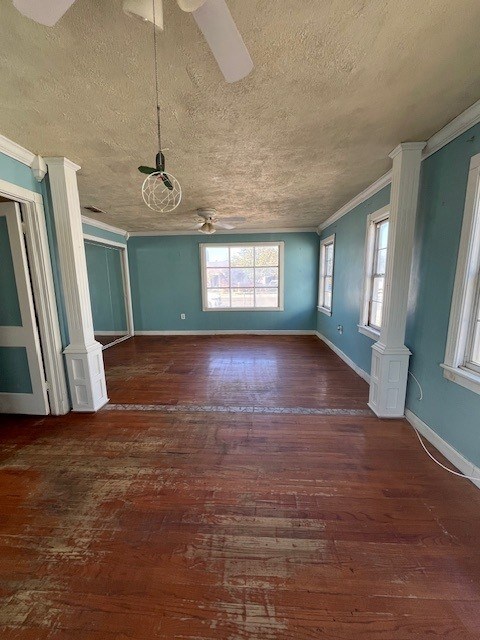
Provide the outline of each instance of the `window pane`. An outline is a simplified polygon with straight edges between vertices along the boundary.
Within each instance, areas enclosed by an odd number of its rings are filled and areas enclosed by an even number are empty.
[[[207,288],[218,288],[229,287],[229,268],[221,269],[207,268]]]
[[[254,283],[254,268],[231,268],[231,287],[240,287],[244,288],[253,287]]]
[[[473,346],[471,360],[476,365],[480,366],[480,319],[476,321],[474,328]]]
[[[230,307],[230,289],[207,289],[207,308],[226,308]]]
[[[372,302],[371,304],[369,324],[376,328],[380,328],[382,319],[382,304],[377,302]]]
[[[254,263],[254,247],[244,247],[240,246],[238,247],[231,247],[230,252],[231,267],[253,267]]]
[[[272,287],[278,287],[278,267],[266,267],[264,268],[255,268],[255,286]]]
[[[229,261],[229,252],[228,247],[211,247],[207,247],[205,252],[206,264],[207,267],[228,267]]]
[[[330,276],[332,275],[333,271],[333,243],[332,243],[325,246],[325,275]]]
[[[278,289],[262,288],[256,288],[255,291],[255,303],[256,307],[278,307]]]
[[[381,303],[383,302],[384,290],[385,277],[383,276],[373,277],[372,301]]]
[[[328,276],[324,278],[324,306],[328,309],[332,308],[331,307],[332,293],[332,277]]]
[[[278,266],[279,262],[279,246],[271,246],[255,247],[255,266]]]
[[[243,288],[241,289],[231,289],[231,304],[232,308],[248,308],[254,306],[254,288]]]
[[[383,249],[387,248],[388,238],[389,220],[384,221],[377,224],[377,249]]]
[[[385,274],[386,270],[387,253],[387,249],[386,248],[384,249],[379,249],[376,260],[375,271],[378,274]]]

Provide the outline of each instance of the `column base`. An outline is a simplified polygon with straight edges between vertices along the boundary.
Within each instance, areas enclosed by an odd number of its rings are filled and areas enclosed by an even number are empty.
[[[74,412],[95,412],[105,405],[108,401],[102,351],[102,345],[96,341],[88,345],[69,345],[64,351],[66,361],[69,387]]]
[[[409,362],[411,352],[405,347],[389,349],[380,343],[375,343],[372,347],[372,359],[370,389],[368,405],[379,418],[400,418],[404,416]]]

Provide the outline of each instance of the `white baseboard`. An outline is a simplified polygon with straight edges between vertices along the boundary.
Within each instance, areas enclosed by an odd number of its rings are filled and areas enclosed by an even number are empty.
[[[322,334],[315,330],[315,335],[321,340],[337,355],[362,378],[368,383],[370,383],[370,375],[353,362],[349,357],[328,339]]]
[[[121,336],[128,335],[128,332],[122,331],[95,331],[93,336],[103,336],[116,335]]]
[[[405,409],[405,416],[408,422],[417,429],[422,436],[429,442],[454,466],[465,475],[472,476],[478,476],[479,480],[469,480],[480,489],[480,468],[469,461],[458,451],[447,442],[415,414],[410,409]]]
[[[135,331],[135,336],[159,336],[164,335],[168,336],[185,335],[315,335],[315,331],[311,330],[203,330],[189,331]]]

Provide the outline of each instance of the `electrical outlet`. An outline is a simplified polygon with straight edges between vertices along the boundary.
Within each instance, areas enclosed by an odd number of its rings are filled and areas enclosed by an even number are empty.
[[[180,319],[183,320],[187,319],[186,318],[186,314],[185,313],[181,313],[180,315]]]
[[[343,325],[338,325],[337,328],[338,333],[341,335],[343,334]]]

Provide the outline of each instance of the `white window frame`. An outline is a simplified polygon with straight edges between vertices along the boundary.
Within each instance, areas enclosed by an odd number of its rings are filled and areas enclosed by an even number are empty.
[[[389,219],[390,215],[390,206],[388,205],[372,213],[367,218],[367,225],[365,247],[363,295],[361,304],[360,317],[358,328],[359,332],[377,341],[380,336],[380,331],[373,327],[369,323],[369,315],[370,301],[372,289],[372,283],[374,264],[376,237],[376,225],[379,223]]]
[[[202,289],[202,310],[206,312],[259,312],[284,311],[284,241],[276,242],[240,242],[218,243],[199,243],[200,253],[201,275]],[[278,246],[279,250],[279,262],[278,267],[279,271],[278,288],[278,306],[274,307],[224,307],[208,308],[207,301],[206,255],[206,248],[213,246],[217,248],[244,247],[271,246]]]
[[[332,316],[333,298],[334,266],[335,258],[335,234],[332,234],[321,241],[320,245],[319,268],[318,304],[317,309],[321,312],[329,316]],[[333,254],[332,261],[332,295],[331,306],[329,307],[325,305],[325,290],[324,283],[326,275],[325,272],[325,260],[326,246],[331,245]]]
[[[474,364],[469,364],[468,359],[473,346],[474,316],[480,302],[480,153],[471,158],[467,186],[463,221],[449,323],[444,364],[439,365],[444,369],[444,377],[470,390],[480,394],[480,372]]]

